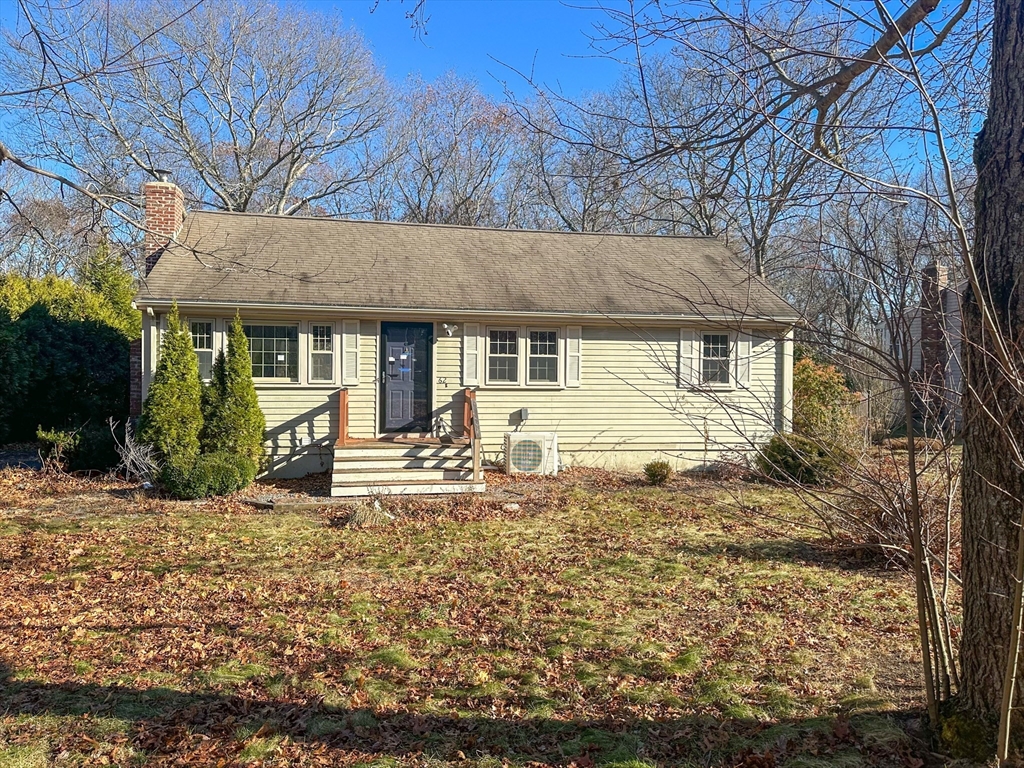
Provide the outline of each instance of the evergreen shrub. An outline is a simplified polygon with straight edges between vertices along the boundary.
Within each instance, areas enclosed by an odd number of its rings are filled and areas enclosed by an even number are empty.
[[[648,463],[642,468],[649,485],[658,486],[665,484],[672,474],[672,469],[668,462],[663,460],[655,460]]]
[[[817,486],[828,485],[836,480],[850,459],[841,448],[830,446],[803,436],[794,434],[776,434],[760,451],[756,459],[757,467],[764,476],[778,482]]]
[[[140,440],[153,446],[157,453],[157,458],[167,467],[172,467],[187,473],[201,452],[199,437],[204,423],[201,410],[202,390],[197,358],[194,351],[191,335],[181,322],[176,304],[170,313],[160,349],[160,357],[144,403],[138,434]]]
[[[172,464],[166,464],[160,476],[161,483],[170,494],[179,499],[188,500],[226,495],[246,487],[252,483],[258,472],[258,467],[251,459],[225,452],[218,452],[207,454],[200,454],[189,467],[182,467]]]
[[[265,461],[264,440],[266,425],[252,377],[251,359],[240,316],[236,315],[229,327],[226,355],[219,355],[214,365],[211,382],[207,387],[204,396],[204,427],[202,435],[202,450],[207,453],[223,452],[244,457],[262,467]]]

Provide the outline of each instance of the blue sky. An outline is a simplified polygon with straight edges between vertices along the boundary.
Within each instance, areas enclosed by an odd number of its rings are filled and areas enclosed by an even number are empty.
[[[557,0],[427,0],[427,35],[417,39],[405,14],[414,6],[411,0],[281,0],[337,12],[362,33],[390,78],[400,80],[416,72],[429,81],[450,70],[476,81],[485,92],[499,98],[503,92],[503,81],[520,94],[528,90],[522,79],[503,64],[527,73],[532,70],[536,80],[570,97],[607,88],[618,78],[620,65],[594,53],[587,35],[595,33],[594,24],[607,18],[590,0],[575,0],[571,5]],[[0,0],[0,26],[14,24],[17,4],[11,0]]]
[[[587,34],[594,34],[594,23],[606,17],[590,3],[574,3],[575,7],[555,0],[427,0],[427,34],[418,40],[404,15],[412,8],[412,0],[380,0],[373,12],[374,0],[304,0],[308,7],[335,8],[362,33],[390,77],[397,80],[415,72],[430,80],[450,70],[477,81],[485,92],[500,97],[503,81],[519,93],[526,90],[521,78],[502,64],[528,73],[532,69],[537,80],[569,96],[605,89],[616,80],[621,68],[616,63],[594,55]]]

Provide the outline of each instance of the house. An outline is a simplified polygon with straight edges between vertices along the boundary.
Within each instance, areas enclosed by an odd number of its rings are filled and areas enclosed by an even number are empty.
[[[336,495],[356,494],[385,485],[390,492],[444,492],[481,489],[480,462],[502,460],[506,432],[555,433],[562,463],[633,469],[658,456],[684,467],[758,445],[774,430],[788,430],[791,419],[793,309],[714,238],[565,233],[199,211],[186,215],[181,190],[167,180],[145,185],[147,274],[136,300],[144,319],[134,407],[139,408],[156,366],[160,334],[173,301],[188,320],[203,376],[208,375],[216,352],[224,347],[227,322],[239,312],[248,335],[255,382],[266,417],[270,475],[286,477],[333,469]]]

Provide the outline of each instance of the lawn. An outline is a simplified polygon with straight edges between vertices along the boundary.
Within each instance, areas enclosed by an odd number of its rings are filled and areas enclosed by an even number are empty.
[[[236,499],[182,504],[151,498],[123,484],[50,477],[26,470],[0,470],[0,765],[434,765],[803,766],[922,766],[920,696],[911,583],[905,575],[839,559],[825,548],[770,535],[706,502],[715,488],[682,478],[663,490],[648,488],[625,476],[576,469],[555,481],[514,482],[489,476],[494,491],[483,497],[387,503],[395,519],[371,528],[348,525],[348,507],[295,512],[259,510]],[[752,507],[782,510],[793,501],[779,489],[734,486]]]

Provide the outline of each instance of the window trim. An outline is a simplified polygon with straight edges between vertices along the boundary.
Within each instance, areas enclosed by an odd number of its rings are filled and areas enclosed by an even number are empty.
[[[487,325],[483,329],[482,339],[483,345],[483,374],[481,386],[491,389],[518,389],[522,388],[556,390],[565,389],[566,345],[566,331],[564,326],[546,325],[541,326]],[[492,331],[516,331],[518,340],[517,355],[517,381],[493,381],[490,376],[490,335]],[[556,336],[556,381],[529,381],[530,339],[529,335],[531,331],[555,332]]]
[[[306,355],[307,359],[306,372],[306,383],[313,386],[337,385],[338,378],[340,342],[339,338],[338,323],[333,320],[309,320],[306,324],[306,333],[308,337],[306,345]],[[315,354],[325,354],[314,350],[314,343],[313,330],[315,326],[330,327],[331,351],[331,377],[327,379],[313,379],[313,358]]]
[[[290,327],[296,328],[297,338],[296,361],[297,372],[295,378],[275,377],[253,377],[254,384],[261,385],[302,386],[305,378],[303,346],[305,334],[304,329],[309,325],[301,321],[283,321],[279,319],[247,318],[242,318],[242,327],[256,325]],[[250,345],[250,361],[252,351]]]
[[[709,330],[703,329],[698,331],[697,341],[698,347],[696,376],[698,381],[696,386],[700,389],[724,391],[730,391],[738,388],[737,373],[737,335],[734,331],[722,330]],[[727,349],[726,366],[728,377],[728,382],[709,382],[704,380],[704,336],[725,336],[727,340]],[[720,360],[723,358],[707,358]]]
[[[209,350],[212,354],[211,365],[211,377],[205,379],[200,374],[200,379],[205,383],[212,381],[212,372],[217,360],[218,355],[220,351],[218,347],[218,324],[217,320],[211,317],[194,317],[188,316],[183,319],[188,327],[187,329],[193,344],[194,352],[200,351],[195,346],[195,342],[192,336],[191,325],[193,322],[198,323],[210,323],[210,345]]]
[[[515,326],[486,326],[484,340],[484,385],[492,387],[519,387],[523,379],[522,362],[522,328]],[[490,334],[496,331],[512,331],[517,334],[516,359],[516,381],[504,379],[493,381],[491,377],[489,363],[492,356],[490,349]],[[496,357],[512,357],[512,355],[504,354]]]
[[[528,327],[525,334],[524,355],[525,359],[524,372],[525,386],[532,387],[555,387],[562,388],[564,379],[563,371],[565,363],[564,341],[565,335],[560,327]],[[529,348],[530,340],[529,336],[531,332],[555,332],[555,362],[556,378],[553,382],[549,380],[530,382],[529,365],[530,357],[540,357],[549,358],[551,355],[532,355]]]

